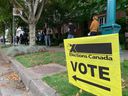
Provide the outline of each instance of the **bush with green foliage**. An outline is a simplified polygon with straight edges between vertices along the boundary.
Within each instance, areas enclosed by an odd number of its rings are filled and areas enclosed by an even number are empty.
[[[14,56],[26,54],[31,53],[40,52],[47,51],[45,47],[43,46],[14,46],[12,47],[11,47],[7,49],[6,50],[6,54],[10,56]]]

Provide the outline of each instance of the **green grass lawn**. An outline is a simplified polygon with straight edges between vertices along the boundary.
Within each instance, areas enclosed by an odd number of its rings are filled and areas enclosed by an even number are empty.
[[[122,50],[125,50],[125,46],[126,45],[122,44],[120,45]]]
[[[57,90],[58,93],[62,95],[60,96],[75,96],[77,92],[79,92],[80,89],[76,87],[75,87],[72,85],[68,83],[68,80],[67,73],[60,73],[62,74],[58,74],[50,77],[46,77],[42,80],[44,80],[52,87]],[[95,96],[91,94],[86,92],[84,92],[79,96]]]
[[[125,60],[123,64],[122,65],[122,76],[123,78],[128,80],[128,61]]]
[[[123,96],[128,96],[128,60],[127,62],[126,59],[122,65],[122,77],[126,82],[126,83],[127,89],[126,87],[123,91]]]
[[[32,67],[33,66],[47,64],[51,63],[55,63],[60,64],[65,66],[66,65],[65,58],[65,53],[63,52],[37,52],[39,53],[25,54],[27,55],[16,56],[16,60],[23,64],[24,66],[28,68],[28,67]]]
[[[68,80],[67,73],[61,73],[56,75],[50,76],[43,78],[43,81],[47,82],[48,84],[56,90],[57,90],[58,93],[62,95],[60,96],[75,96],[76,94],[79,90],[78,88],[68,83]],[[128,81],[128,61],[124,61],[124,63],[122,65],[122,79],[123,77],[125,81]],[[124,89],[123,90],[123,96],[128,96],[128,86]],[[86,92],[84,92],[79,96],[95,96],[91,94]]]

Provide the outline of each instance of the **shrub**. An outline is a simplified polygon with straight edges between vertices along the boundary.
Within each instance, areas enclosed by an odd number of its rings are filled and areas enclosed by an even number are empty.
[[[16,56],[26,54],[38,52],[42,52],[47,51],[45,47],[43,46],[15,46],[8,48],[8,50],[6,52],[7,55],[10,56]]]

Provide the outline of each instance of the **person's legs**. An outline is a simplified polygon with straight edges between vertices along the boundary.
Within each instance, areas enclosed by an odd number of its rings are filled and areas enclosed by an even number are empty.
[[[74,35],[68,34],[68,37],[66,38],[74,38]]]
[[[44,36],[42,34],[41,39],[41,44],[43,45],[44,40]]]
[[[74,35],[71,35],[71,38],[74,38]]]
[[[48,39],[46,35],[45,38],[45,45],[48,46],[48,44],[47,39]]]
[[[19,43],[19,37],[17,35],[17,46]]]
[[[98,32],[92,32],[91,31],[90,36],[94,36],[98,35]]]
[[[70,34],[68,34],[67,39],[70,38]]]
[[[49,34],[48,39],[49,46],[51,46],[51,43],[50,36]]]

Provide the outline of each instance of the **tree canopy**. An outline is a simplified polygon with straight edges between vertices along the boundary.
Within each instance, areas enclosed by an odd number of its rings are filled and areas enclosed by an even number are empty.
[[[91,15],[95,13],[98,13],[103,11],[106,5],[106,3],[102,0],[85,0],[87,1],[83,0],[51,0],[45,9],[42,15],[43,15],[44,18],[45,16],[45,20],[49,22],[51,22],[55,24],[58,23],[56,24],[60,24],[67,21],[67,20],[71,20],[80,22],[87,18],[88,19],[90,19]]]
[[[42,23],[43,22],[47,22],[50,24],[48,25],[55,26],[62,25],[62,24],[71,20],[72,21],[80,23],[86,20],[90,20],[91,16],[94,14],[96,14],[101,13],[106,11],[107,1],[108,0],[0,0],[0,22],[7,22],[12,19],[12,8],[14,7],[19,8],[21,9],[23,13],[20,16],[24,22],[25,21],[28,24],[32,24],[33,22],[36,26],[37,21],[38,23],[39,21],[38,26],[43,26]],[[125,10],[125,5],[128,5],[128,4],[127,0],[116,0],[117,2],[117,9],[120,10]],[[39,17],[41,16],[41,18]],[[40,21],[39,19],[40,18]]]

